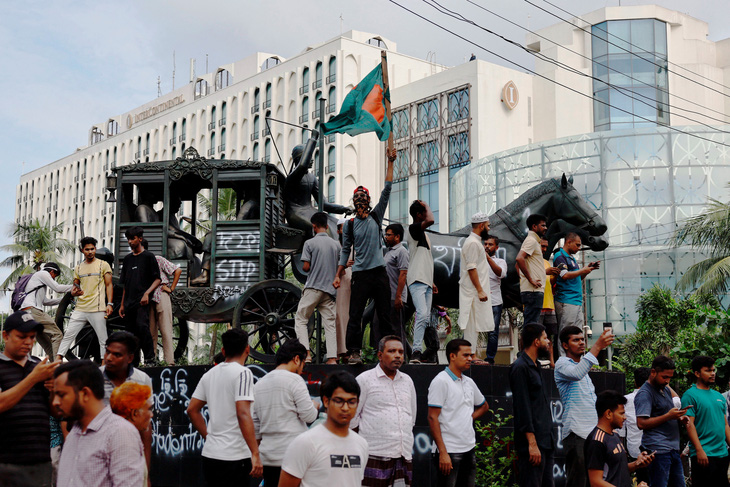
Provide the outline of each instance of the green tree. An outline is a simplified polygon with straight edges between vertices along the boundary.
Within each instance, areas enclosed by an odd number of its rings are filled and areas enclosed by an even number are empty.
[[[730,281],[730,204],[724,203],[714,199],[710,199],[706,211],[688,219],[684,225],[676,231],[672,241],[675,246],[688,245],[695,250],[707,254],[707,258],[689,267],[677,284],[678,290],[686,290],[696,288],[695,293],[702,294],[723,294],[727,292]]]
[[[218,200],[217,218],[219,221],[224,220],[234,220],[237,212],[237,192],[232,188],[221,188],[218,192],[219,195]],[[198,237],[203,236],[211,230],[211,222],[210,217],[213,212],[213,198],[202,192],[198,194],[198,204],[202,213],[207,219],[200,219],[198,222]]]
[[[74,250],[75,245],[62,237],[63,223],[54,226],[36,219],[26,224],[13,224],[7,235],[12,238],[14,243],[0,247],[4,251],[10,253],[9,257],[0,262],[0,266],[13,268],[12,272],[0,286],[5,290],[22,275],[34,272],[39,264],[52,261],[60,265],[62,272],[62,279],[70,280],[70,269],[60,262],[61,258]]]

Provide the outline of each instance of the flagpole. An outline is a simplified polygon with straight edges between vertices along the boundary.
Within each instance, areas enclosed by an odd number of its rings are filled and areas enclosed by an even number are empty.
[[[385,50],[381,50],[381,64],[383,80],[384,87],[383,88],[384,94],[388,92],[389,88],[388,66],[387,63],[387,53]],[[385,98],[386,117],[390,121],[392,120],[391,113],[391,106],[389,98]],[[393,134],[393,128],[392,125],[388,139],[388,151],[390,152],[394,149]]]

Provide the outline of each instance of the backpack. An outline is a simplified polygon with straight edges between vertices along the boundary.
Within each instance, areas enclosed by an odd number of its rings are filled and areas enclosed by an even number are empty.
[[[11,306],[14,312],[19,311],[25,298],[30,294],[44,286],[40,285],[29,291],[26,291],[27,285],[34,273],[21,276],[16,283],[11,298]]]

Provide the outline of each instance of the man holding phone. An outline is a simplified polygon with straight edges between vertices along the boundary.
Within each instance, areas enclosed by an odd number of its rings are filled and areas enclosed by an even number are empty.
[[[598,261],[590,263],[581,269],[574,256],[582,247],[581,236],[572,232],[566,235],[563,247],[555,255],[553,266],[559,269],[559,276],[556,283],[554,295],[555,309],[559,330],[571,325],[582,328],[584,324],[583,309],[583,296],[582,279],[600,266]]]
[[[728,487],[727,473],[730,460],[728,453],[728,444],[730,440],[730,430],[726,416],[727,409],[725,400],[721,394],[712,388],[715,383],[715,360],[708,356],[698,356],[693,359],[691,364],[696,383],[682,396],[682,404],[687,410],[688,423],[687,430],[691,442],[690,451],[692,486],[707,486]]]
[[[688,407],[679,409],[674,406],[671,393],[668,385],[674,375],[675,365],[673,361],[665,356],[661,355],[656,357],[652,363],[649,380],[641,386],[635,397],[634,401],[637,419],[637,425],[643,432],[641,449],[645,451],[656,452],[655,459],[648,468],[650,483],[651,487],[685,487],[684,474],[680,456],[679,427],[679,421],[686,423],[688,419],[686,415]]]

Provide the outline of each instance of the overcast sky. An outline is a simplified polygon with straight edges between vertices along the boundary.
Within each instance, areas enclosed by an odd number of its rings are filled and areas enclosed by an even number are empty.
[[[244,58],[259,50],[288,58],[302,51],[309,44],[317,44],[352,29],[379,34],[396,42],[399,52],[422,58],[435,51],[435,61],[447,65],[461,64],[473,51],[480,58],[506,64],[405,11],[388,1],[317,0],[313,1],[271,0],[262,2],[225,0],[129,0],[125,2],[74,1],[54,2],[31,0],[23,2],[4,2],[0,26],[0,94],[0,163],[3,176],[0,181],[0,243],[10,242],[4,234],[14,218],[16,186],[21,174],[62,158],[86,143],[89,126],[153,100],[157,95],[157,79],[160,75],[163,95],[172,89],[173,50],[177,60],[176,87],[188,81],[190,57],[197,60],[197,73],[203,73],[207,56],[209,69]],[[528,56],[484,33],[443,16],[419,0],[395,0],[503,55],[531,67],[535,64]],[[535,30],[560,21],[521,0],[476,0],[479,4]],[[726,1],[708,0],[691,5],[690,15],[709,22],[711,41],[730,37]],[[523,43],[525,32],[491,16],[462,0],[438,0],[442,5],[457,11],[483,25]],[[618,0],[550,0],[572,13],[579,14],[619,4]],[[687,1],[669,0],[656,2],[664,7],[687,12]],[[564,15],[542,0],[532,0],[536,4]],[[621,5],[638,5],[646,2],[623,0]],[[8,272],[0,270],[1,280]]]

